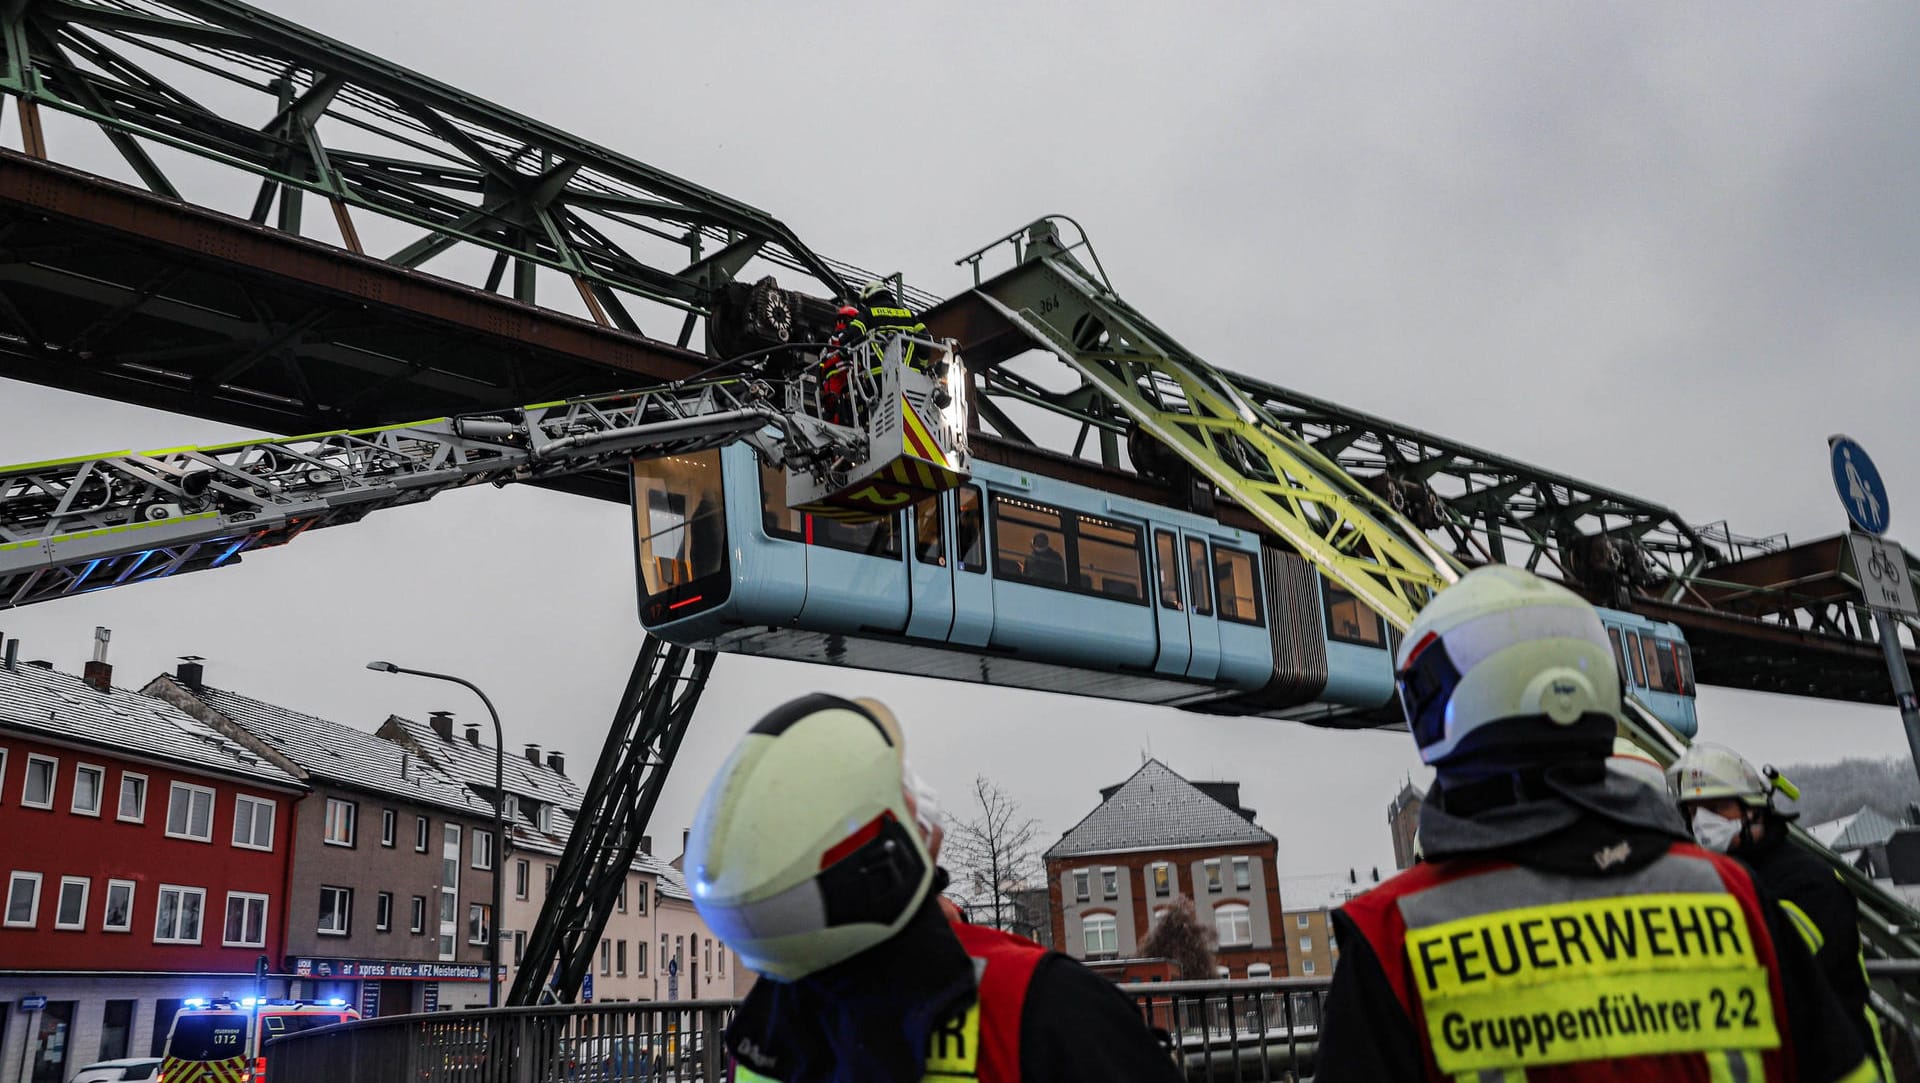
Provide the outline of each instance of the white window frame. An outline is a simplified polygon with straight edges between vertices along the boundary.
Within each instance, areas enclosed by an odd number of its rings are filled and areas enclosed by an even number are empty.
[[[1091,880],[1092,870],[1088,868],[1072,869],[1074,889],[1074,897],[1076,902],[1087,902],[1091,900]]]
[[[427,853],[430,845],[430,824],[429,817],[416,815],[416,839],[414,848],[417,853]]]
[[[226,947],[264,947],[266,942],[270,903],[270,897],[265,894],[248,892],[228,891],[226,896],[223,918],[222,944]],[[260,905],[260,938],[254,941],[226,939],[227,922],[235,902],[240,902],[243,907],[241,918],[241,933],[244,938],[247,913],[247,905],[256,902]]]
[[[393,893],[386,891],[377,892],[376,901],[376,914],[375,929],[379,932],[390,932],[392,923]]]
[[[42,873],[24,870],[14,870],[10,872],[4,910],[0,910],[0,919],[4,919],[4,927],[31,929],[37,927],[38,906],[43,879]],[[31,881],[31,899],[28,919],[23,922],[12,919],[15,888],[23,881]]]
[[[425,896],[413,895],[410,901],[410,933],[414,935],[423,935],[426,930],[427,900]]]
[[[1309,952],[1313,951],[1313,940],[1311,936],[1304,936],[1299,938],[1299,950],[1303,952]]]
[[[1253,963],[1248,966],[1248,980],[1270,978],[1272,973],[1270,964],[1262,963]]]
[[[1112,958],[1118,956],[1118,925],[1117,916],[1112,914],[1095,914],[1082,919],[1082,939],[1083,957],[1091,959],[1096,958]],[[1112,937],[1112,946],[1110,951],[1104,946],[1097,948],[1093,945],[1091,935],[1098,928]]]
[[[6,776],[6,766],[8,758],[8,749],[4,747],[0,747],[0,804],[4,804],[4,788],[3,783]]]
[[[145,809],[150,789],[149,777],[144,773],[128,771],[122,771],[121,782],[116,801],[116,819],[121,822],[136,823],[145,823]],[[128,816],[125,811],[125,801],[127,789],[130,780],[137,780],[139,785],[139,801],[134,815]]]
[[[70,795],[70,811],[74,814],[97,818],[101,816],[107,772],[105,766],[77,761]],[[96,778],[94,789],[94,806],[90,809],[82,808],[79,804],[80,790],[79,779],[82,772],[92,772]]]
[[[198,909],[199,925],[191,939],[175,935],[163,937],[160,933],[159,922],[162,909],[161,901],[156,903],[154,943],[196,945],[202,943],[206,911],[206,889],[165,883],[158,885],[157,899],[163,901],[170,892],[176,895],[176,933],[178,929],[178,918],[185,908],[180,904],[189,896],[198,897],[200,904]]]
[[[1120,890],[1119,871],[1117,867],[1107,866],[1100,869],[1103,900],[1114,900],[1119,898]]]
[[[320,908],[316,918],[316,934],[322,936],[330,936],[345,937],[350,935],[353,890],[349,887],[322,884],[319,888],[323,894],[333,892],[344,898],[344,906],[336,906],[335,915],[343,918],[342,924],[336,929],[320,924],[320,920],[324,915],[324,907]]]
[[[1303,959],[1302,968],[1303,975],[1313,975],[1316,969],[1314,959]]]
[[[517,821],[519,812],[519,799],[517,794],[507,794],[503,796],[502,807],[502,815],[504,820],[510,823]]]
[[[1214,908],[1214,924],[1219,946],[1223,948],[1250,946],[1253,942],[1253,932],[1250,907],[1241,903],[1228,903]],[[1246,923],[1246,939],[1229,939],[1222,927],[1222,919],[1230,912],[1237,912],[1236,916]]]
[[[277,816],[277,801],[245,794],[236,794],[234,806],[234,825],[232,845],[237,848],[269,852],[273,851],[273,837]],[[253,811],[248,820],[252,835],[258,836],[257,826],[261,806],[266,809],[267,818],[266,845],[244,842],[239,839],[240,821],[240,810],[244,802],[253,805]]]
[[[476,828],[469,831],[470,845],[470,864],[473,869],[483,871],[491,871],[493,867],[493,834],[491,830]]]
[[[530,883],[530,860],[524,859],[516,859],[515,872],[515,890],[514,894],[516,899],[524,900],[529,897]]]
[[[170,782],[168,809],[164,834],[168,837],[211,844],[216,808],[216,792],[211,788],[179,781]],[[206,836],[191,834],[192,825],[193,800],[203,794],[207,800],[208,814]],[[181,832],[173,831],[172,812],[176,798],[184,791],[187,797],[185,830]]]
[[[381,816],[381,828],[380,845],[384,848],[395,848],[397,841],[397,813],[395,809],[382,807]]]
[[[1203,860],[1203,867],[1206,875],[1207,891],[1211,894],[1220,893],[1224,887],[1224,881],[1221,874],[1221,861],[1217,858]]]
[[[347,848],[355,848],[357,833],[357,803],[349,799],[328,796],[323,824],[323,845]],[[344,841],[335,838],[333,828],[335,821],[334,811],[336,806],[345,810],[344,816],[346,828]]]
[[[22,777],[21,802],[22,808],[30,808],[50,810],[54,807],[59,769],[59,758],[35,753],[28,753],[26,759],[26,770]],[[30,799],[28,789],[35,764],[45,764],[48,768],[48,786],[45,801],[35,801]]]
[[[1148,889],[1153,898],[1169,898],[1178,893],[1177,880],[1173,864],[1167,862],[1153,862],[1148,869]],[[1159,874],[1165,873],[1165,891],[1160,891]]]
[[[1239,892],[1251,891],[1253,887],[1250,857],[1232,857],[1231,863],[1234,891]],[[1242,879],[1246,881],[1243,885]]]
[[[56,898],[56,909],[54,926],[55,930],[82,931],[86,930],[86,911],[90,896],[91,881],[89,877],[62,876]],[[78,910],[78,920],[74,922],[63,922],[61,918],[67,887],[77,884],[80,888],[80,896]]]
[[[101,928],[103,932],[131,933],[137,889],[137,882],[120,879],[109,879],[103,897],[102,921]],[[111,923],[110,916],[113,896],[115,891],[123,887],[126,892],[126,922],[117,926]]]
[[[1309,927],[1310,923],[1309,915],[1303,912],[1296,915],[1296,924],[1298,928],[1304,929]]]
[[[467,943],[471,945],[486,945],[488,932],[490,932],[485,903],[470,903],[467,924]],[[478,933],[476,937],[476,925]]]

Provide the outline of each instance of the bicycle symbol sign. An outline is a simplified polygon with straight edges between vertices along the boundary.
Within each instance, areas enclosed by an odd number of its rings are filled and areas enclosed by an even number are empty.
[[[1871,606],[1911,616],[1920,616],[1920,607],[1903,549],[1897,542],[1876,536],[1853,533],[1847,537],[1852,550],[1856,572],[1865,601]]]

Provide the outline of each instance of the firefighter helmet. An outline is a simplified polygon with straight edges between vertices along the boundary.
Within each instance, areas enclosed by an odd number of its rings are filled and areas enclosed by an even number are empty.
[[[908,795],[899,725],[881,705],[817,693],[791,701],[763,717],[740,742],[709,788],[696,812],[687,846],[686,867],[695,907],[711,929],[752,969],[777,981],[794,981],[845,960],[896,935],[925,901],[934,879],[934,866]]]
[[[1395,673],[1402,707],[1424,762],[1457,773],[1493,772],[1566,762],[1570,757],[1604,760],[1616,732],[1622,707],[1622,690],[1613,654],[1595,608],[1567,589],[1514,567],[1491,565],[1473,570],[1436,596],[1410,626],[1399,654]]]
[[[1710,801],[1731,798],[1751,807],[1768,807],[1773,786],[1742,757],[1725,746],[1711,743],[1696,743],[1667,770],[1668,790],[1676,802]]]

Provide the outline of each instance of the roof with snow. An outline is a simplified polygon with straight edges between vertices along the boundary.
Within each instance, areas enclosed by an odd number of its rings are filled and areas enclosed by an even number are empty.
[[[1902,824],[1868,805],[1851,815],[1809,827],[1808,831],[1818,841],[1837,853],[1848,853],[1885,843]]]
[[[304,783],[243,744],[176,707],[119,687],[103,693],[76,676],[25,662],[12,669],[0,667],[0,724],[29,735],[101,746],[105,752],[117,752],[155,759],[184,768],[247,778],[270,785],[305,791]]]
[[[1149,759],[1128,780],[1111,790],[1108,797],[1045,853],[1049,857],[1170,849],[1249,842],[1268,843],[1277,840],[1236,810],[1205,792],[1156,759]]]
[[[1277,883],[1283,911],[1288,913],[1339,908],[1355,897],[1377,886],[1369,870],[1349,870],[1344,872],[1287,876],[1280,876]]]
[[[495,756],[491,744],[475,743],[458,734],[451,740],[442,739],[431,727],[394,715],[383,724],[382,731],[396,730],[404,736],[406,744],[441,768],[470,786],[489,791],[494,788]],[[534,764],[525,755],[507,751],[503,758],[503,786],[507,793],[568,809],[578,809],[584,794],[568,776],[544,764]]]

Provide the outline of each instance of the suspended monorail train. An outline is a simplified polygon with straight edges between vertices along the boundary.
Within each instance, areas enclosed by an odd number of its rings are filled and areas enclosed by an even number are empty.
[[[789,510],[784,476],[743,444],[712,451],[635,462],[632,491],[643,625],[667,641],[707,649],[1160,704],[1213,713],[1264,715],[1342,726],[1369,726],[1393,721],[1392,632],[1381,617],[1293,553],[1210,517],[979,459],[963,485],[877,521],[854,524]],[[1621,669],[1632,691],[1670,726],[1689,737],[1696,729],[1690,656],[1677,627],[1602,609]]]

